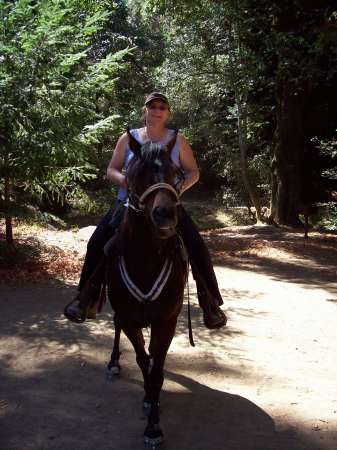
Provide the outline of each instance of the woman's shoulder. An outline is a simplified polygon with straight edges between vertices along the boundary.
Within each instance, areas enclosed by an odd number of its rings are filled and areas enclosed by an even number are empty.
[[[139,130],[141,130],[142,129],[132,128],[128,128],[119,138],[119,142],[123,143],[128,143],[129,139],[129,133],[131,133],[136,139],[139,135]]]
[[[169,139],[173,138],[175,134],[177,137],[177,142],[181,143],[185,138],[181,131],[177,128],[171,128],[166,131],[168,131],[168,135]]]
[[[187,143],[188,145],[188,141],[187,139],[183,133],[177,129],[172,129],[173,133],[177,132],[177,138],[180,144],[181,145],[185,145]]]
[[[140,127],[138,128],[133,128],[131,131],[138,133],[142,133],[146,131],[146,127]]]
[[[177,136],[181,138],[186,139],[182,131],[181,132],[179,128],[171,128],[173,129],[168,129],[168,132],[172,134],[172,135],[176,133],[177,133]]]

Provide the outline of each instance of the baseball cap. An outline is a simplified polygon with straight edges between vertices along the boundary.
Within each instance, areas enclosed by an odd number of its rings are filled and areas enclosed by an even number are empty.
[[[152,92],[146,97],[144,105],[148,105],[151,101],[155,100],[157,100],[161,101],[166,104],[169,105],[169,103],[167,97],[163,94],[159,92]]]

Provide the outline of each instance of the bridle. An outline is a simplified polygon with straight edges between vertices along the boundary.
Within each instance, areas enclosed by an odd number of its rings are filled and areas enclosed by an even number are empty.
[[[160,189],[165,189],[171,192],[174,196],[176,200],[176,206],[180,205],[180,197],[178,191],[174,187],[167,183],[163,182],[159,182],[152,185],[145,190],[140,196],[132,191],[129,192],[128,201],[128,206],[132,209],[137,212],[145,212],[145,201],[148,196],[153,192]],[[137,207],[132,201],[132,199],[136,199],[137,203]]]
[[[173,261],[171,255],[166,256],[164,264],[153,284],[151,288],[148,292],[143,292],[134,282],[129,275],[123,253],[120,253],[118,261],[118,265],[120,274],[125,286],[134,298],[135,298],[141,303],[147,303],[155,300],[159,297],[169,278],[173,269]],[[172,193],[176,200],[176,206],[180,204],[178,191],[174,187],[167,183],[163,182],[158,182],[148,187],[140,196],[129,191],[128,202],[128,207],[137,212],[138,213],[145,213],[146,209],[145,200],[150,194],[160,189],[164,189]],[[130,199],[136,199],[137,203],[136,207]]]
[[[148,293],[144,292],[134,283],[129,274],[127,268],[123,253],[122,252],[119,256],[118,266],[121,277],[126,287],[133,297],[137,299],[140,303],[145,303],[156,300],[160,295],[166,284],[170,276],[173,269],[173,261],[171,253],[167,255],[163,266],[152,286]],[[133,191],[129,186],[127,200],[127,205],[129,208],[137,213],[143,213],[148,219],[149,213],[146,207],[146,201],[150,194],[159,190],[165,190],[173,194],[175,202],[174,206],[180,205],[180,200],[179,183],[173,186],[168,183],[160,181],[151,185],[140,195]],[[133,137],[129,131],[130,147],[133,142],[135,155],[139,155],[140,144]],[[183,171],[179,168],[178,168],[181,175],[184,179]],[[174,145],[177,133],[176,131],[174,142],[172,141]]]
[[[157,190],[164,189],[171,192],[174,196],[176,201],[175,207],[180,204],[180,189],[182,182],[180,181],[185,179],[184,173],[182,169],[172,161],[172,162],[180,176],[180,180],[173,186],[167,183],[163,182],[158,182],[153,184],[149,187],[140,195],[137,194],[130,189],[128,191],[127,202],[129,207],[133,210],[137,212],[141,212],[145,213],[146,209],[145,201],[148,196],[153,192]],[[139,157],[141,154],[140,150],[144,144],[141,144],[131,133],[128,127],[127,133],[129,137],[129,145],[134,154]],[[170,154],[176,142],[178,131],[179,130],[175,130],[174,137],[165,145]]]

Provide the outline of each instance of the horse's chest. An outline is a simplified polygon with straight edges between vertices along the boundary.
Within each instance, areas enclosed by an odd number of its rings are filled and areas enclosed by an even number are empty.
[[[118,314],[127,316],[129,319],[133,317],[138,322],[151,323],[154,317],[159,318],[166,319],[179,314],[183,300],[184,280],[183,268],[180,262],[175,260],[169,260],[150,272],[146,270],[140,271],[129,268],[125,260],[123,261],[119,256],[110,269],[108,275],[109,298],[112,305]]]

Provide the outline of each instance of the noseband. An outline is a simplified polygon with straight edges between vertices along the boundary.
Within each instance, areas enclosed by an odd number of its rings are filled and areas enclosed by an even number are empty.
[[[129,201],[128,206],[130,207],[137,212],[144,212],[145,208],[145,199],[153,192],[160,189],[165,189],[169,191],[174,194],[176,200],[176,206],[180,204],[179,197],[179,195],[175,188],[170,185],[170,184],[162,182],[158,183],[155,183],[145,190],[141,196],[139,196],[136,194],[131,192],[131,197],[136,197],[138,205],[138,208],[133,204]]]

